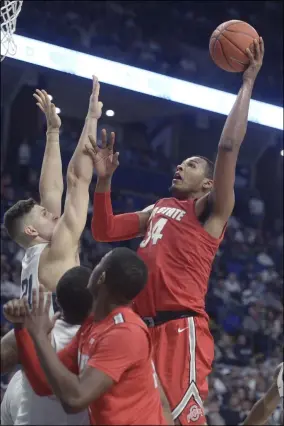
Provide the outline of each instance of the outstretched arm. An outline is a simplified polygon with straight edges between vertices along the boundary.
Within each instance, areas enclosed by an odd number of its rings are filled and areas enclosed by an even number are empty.
[[[93,165],[92,160],[86,152],[86,145],[88,142],[88,135],[92,134],[95,138],[97,131],[97,122],[101,115],[102,103],[98,101],[99,92],[100,86],[96,77],[93,77],[93,88],[84,127],[75,151],[70,161],[67,172],[67,188],[66,199],[64,208],[64,212],[55,229],[51,244],[50,254],[52,259],[60,257],[65,255],[68,248],[72,251],[77,248],[78,243],[86,223],[89,200],[89,186],[91,182],[93,174]]]
[[[94,138],[90,136],[90,143],[87,147],[87,151],[93,162],[97,176],[97,183],[93,201],[92,234],[95,240],[103,242],[118,241],[128,240],[145,234],[148,222],[153,206],[148,207],[145,211],[133,213],[128,213],[115,216],[113,213],[110,194],[111,188],[111,182],[112,176],[119,164],[118,159],[119,152],[114,154],[113,150],[115,139],[115,135],[112,131],[109,142],[107,139],[106,130],[102,129],[102,148],[98,147]]]
[[[213,181],[213,189],[210,195],[213,205],[213,214],[219,218],[222,222],[223,226],[231,214],[234,206],[234,189],[236,165],[240,148],[246,134],[249,108],[253,87],[258,73],[262,65],[264,53],[264,44],[262,38],[258,40],[254,40],[253,49],[253,53],[247,48],[247,54],[250,60],[250,64],[248,68],[244,73],[243,78],[243,83],[232,109],[225,123],[218,147],[218,151],[215,165]]]
[[[34,96],[37,101],[37,105],[45,115],[47,124],[46,143],[39,185],[39,189],[41,201],[41,205],[56,216],[61,216],[61,203],[63,191],[63,185],[62,166],[59,139],[59,130],[62,122],[56,112],[56,107],[50,100],[46,91],[37,89],[33,96]]]

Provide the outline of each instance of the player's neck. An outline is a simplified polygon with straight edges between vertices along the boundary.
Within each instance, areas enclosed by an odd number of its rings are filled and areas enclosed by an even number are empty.
[[[97,322],[104,320],[112,311],[119,307],[119,305],[115,303],[113,303],[109,300],[102,300],[102,298],[98,297],[93,306],[94,317],[94,321]]]
[[[205,195],[205,193],[200,191],[198,192],[192,192],[184,194],[174,194],[173,192],[174,197],[180,200],[191,200],[198,199]]]

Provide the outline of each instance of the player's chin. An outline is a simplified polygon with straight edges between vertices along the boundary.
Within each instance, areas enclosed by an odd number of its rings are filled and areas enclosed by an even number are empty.
[[[169,187],[169,191],[174,198],[184,198],[186,191],[182,186],[175,183],[171,183],[173,184]]]

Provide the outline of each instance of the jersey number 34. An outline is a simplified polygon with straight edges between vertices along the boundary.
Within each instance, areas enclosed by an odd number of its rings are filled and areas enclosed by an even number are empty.
[[[169,220],[165,218],[161,218],[155,223],[154,227],[151,219],[149,227],[147,234],[145,238],[141,243],[140,246],[141,248],[145,248],[149,243],[152,239],[152,245],[156,245],[159,240],[162,239],[163,235],[162,231],[168,221]]]

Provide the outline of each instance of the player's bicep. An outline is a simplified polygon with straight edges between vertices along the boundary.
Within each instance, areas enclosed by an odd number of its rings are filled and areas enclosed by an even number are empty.
[[[74,179],[68,183],[66,198],[64,208],[64,212],[55,228],[52,239],[51,246],[51,252],[57,252],[59,255],[65,252],[69,249],[74,250],[77,246],[82,233],[86,224],[89,199],[89,188],[85,181],[81,181],[80,179]]]
[[[54,189],[55,190],[49,191],[44,191],[44,192],[40,194],[41,199],[40,204],[50,212],[54,215],[60,217],[61,215],[62,194],[62,192],[63,191]]]
[[[1,338],[1,373],[4,374],[11,372],[16,366],[19,362],[19,358],[18,354],[17,345],[14,333],[14,330],[10,330],[5,336]]]
[[[214,206],[214,210],[215,214],[221,217],[226,221],[227,221],[233,211],[235,200],[234,188],[235,178],[236,165],[238,156],[239,149],[235,148],[231,151],[226,150],[222,147],[219,147],[215,163],[213,181],[213,189],[211,195],[213,198]]]
[[[139,218],[139,236],[144,236],[147,230],[148,224],[151,214],[152,210],[148,211],[142,211],[137,213]]]

